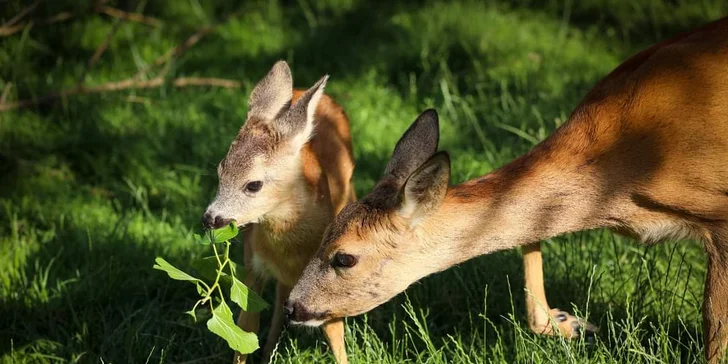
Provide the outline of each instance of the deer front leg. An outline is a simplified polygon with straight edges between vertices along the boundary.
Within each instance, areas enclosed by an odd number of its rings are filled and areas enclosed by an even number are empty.
[[[338,364],[347,364],[348,360],[346,352],[345,342],[344,321],[343,317],[326,322],[322,325],[325,336],[329,345]]]
[[[557,308],[551,309],[546,299],[544,286],[541,247],[540,242],[522,247],[524,266],[527,316],[530,330],[536,334],[551,335],[560,335],[566,338],[577,338],[583,335],[588,339],[592,339],[597,329],[594,325]]]
[[[721,362],[725,359],[726,349],[728,342],[728,276],[728,255],[724,247],[719,247],[714,240],[714,247],[718,249],[708,249],[708,269],[705,283],[703,316],[704,320],[704,336],[706,348],[706,357],[709,363],[713,364]]]
[[[285,317],[283,305],[289,294],[292,289],[279,282],[276,285],[276,298],[273,306],[274,312],[264,351],[264,362],[268,362],[271,355],[278,342],[282,329]]]
[[[247,332],[258,334],[260,323],[260,317],[259,313],[241,311],[237,320],[237,325],[242,329]],[[253,272],[249,272],[248,277],[246,277],[244,284],[255,292],[261,292],[264,287],[265,280],[261,278],[256,278]],[[234,357],[233,364],[245,364],[247,359],[247,354],[242,354],[236,351]]]
[[[254,232],[255,226],[251,226],[243,230],[244,257],[244,261],[247,272],[244,284],[250,289],[261,295],[267,279],[258,276],[251,270],[253,257],[253,251],[252,247],[254,236]],[[246,332],[250,332],[258,334],[260,323],[260,314],[256,313],[241,311],[237,320],[237,325]],[[233,364],[245,364],[248,356],[235,351]]]

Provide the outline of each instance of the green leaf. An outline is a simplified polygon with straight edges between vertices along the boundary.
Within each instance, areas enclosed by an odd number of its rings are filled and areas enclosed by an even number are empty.
[[[232,312],[225,302],[221,301],[219,305],[212,311],[212,317],[207,322],[207,326],[210,331],[224,339],[228,344],[230,348],[244,354],[251,353],[259,348],[258,340],[256,334],[245,332],[233,322]]]
[[[238,229],[234,223],[231,223],[225,227],[220,228],[212,231],[212,241],[216,243],[221,243],[231,239],[238,235]]]
[[[168,274],[170,278],[177,280],[194,282],[198,282],[201,280],[194,277],[173,266],[161,257],[157,257],[155,260],[156,264],[152,268],[164,271]]]
[[[207,291],[199,282],[197,283],[196,284],[196,288],[198,292],[198,293],[201,297],[205,297],[207,295]]]
[[[250,312],[259,312],[268,307],[268,304],[255,292],[251,290],[235,277],[232,277],[232,286],[230,290],[230,298],[245,311]]]

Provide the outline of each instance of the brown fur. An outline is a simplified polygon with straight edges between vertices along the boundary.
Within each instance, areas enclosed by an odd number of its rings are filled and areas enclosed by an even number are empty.
[[[704,308],[706,355],[712,364],[724,356],[728,335],[728,162],[728,17],[649,48],[626,61],[595,86],[571,115],[569,121],[526,155],[488,175],[449,188],[445,198],[428,201],[440,207],[417,224],[402,215],[401,191],[408,188],[406,183],[399,191],[386,193],[376,188],[371,194],[343,211],[333,224],[339,226],[336,237],[325,242],[291,294],[291,300],[313,312],[326,312],[328,317],[358,314],[380,305],[418,279],[471,258],[503,249],[525,246],[526,280],[532,295],[528,315],[537,317],[539,304],[547,314],[533,319],[535,332],[556,313],[549,311],[543,290],[540,249],[532,243],[569,232],[605,227],[630,234],[648,243],[675,238],[691,238],[703,240],[709,259]],[[322,264],[338,251],[359,256],[358,265],[340,273],[341,278],[327,279]],[[423,176],[431,179],[431,189],[442,185],[434,176]],[[371,291],[378,284],[376,300],[361,292]],[[367,229],[354,229],[365,218],[370,221]],[[357,299],[341,300],[353,294]]]
[[[249,270],[245,284],[258,292],[262,291],[269,276],[276,280],[276,298],[273,304],[273,316],[264,353],[267,358],[277,343],[285,317],[283,305],[291,289],[300,277],[305,266],[319,246],[325,229],[343,206],[355,200],[352,179],[354,165],[348,119],[341,107],[323,93],[326,76],[309,90],[293,90],[290,70],[285,62],[277,62],[267,76],[260,81],[251,94],[247,120],[218,168],[220,182],[217,196],[202,218],[206,226],[213,227],[235,220],[239,226],[250,224],[244,231],[245,249],[245,266]],[[324,333],[338,363],[347,363],[344,341],[343,320],[333,319],[324,326]],[[237,324],[245,330],[258,333],[259,325],[259,313],[241,312]],[[257,191],[250,191],[245,187],[252,181],[259,181],[262,187]],[[236,353],[234,363],[244,363],[248,357]]]
[[[246,255],[246,265],[251,266],[262,264],[268,266],[277,282],[277,292],[271,329],[264,352],[266,356],[270,354],[278,339],[283,321],[282,306],[290,290],[299,278],[306,264],[318,248],[325,228],[342,207],[356,200],[352,182],[354,164],[348,119],[342,108],[329,97],[324,94],[317,108],[315,134],[301,151],[302,167],[301,172],[309,192],[317,203],[299,211],[297,216],[281,221],[267,221],[251,226],[250,239],[245,239],[251,248],[252,259],[248,260]],[[343,340],[343,320],[334,320],[324,331],[338,363],[348,363]],[[294,90],[292,104],[303,94],[304,90]],[[258,316],[241,311],[239,322],[246,322],[246,316]],[[255,277],[250,285],[262,287],[256,280],[264,280],[264,277]],[[244,362],[244,357],[238,355],[236,362]]]

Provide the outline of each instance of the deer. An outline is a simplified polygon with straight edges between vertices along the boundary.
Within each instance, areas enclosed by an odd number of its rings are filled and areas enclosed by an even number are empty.
[[[530,327],[537,332],[573,337],[582,325],[566,325],[563,312],[550,310],[544,293],[540,241],[568,233],[605,227],[650,245],[667,239],[690,239],[702,242],[707,256],[707,274],[704,291],[703,323],[706,359],[713,364],[724,358],[728,339],[728,18],[723,18],[647,48],[626,60],[593,87],[559,128],[524,155],[483,176],[450,186],[450,159],[447,151],[438,151],[439,121],[435,110],[427,110],[420,115],[398,141],[380,180],[366,196],[344,208],[335,218],[324,237],[321,246],[292,290],[286,306],[291,323],[316,326],[332,318],[362,315],[395,296],[420,279],[481,255],[523,246]],[[550,320],[557,327],[547,332]]]
[[[242,229],[244,248],[244,266],[248,272],[244,283],[256,292],[262,292],[269,277],[276,281],[276,294],[270,328],[263,354],[265,359],[271,355],[281,333],[284,320],[283,304],[293,286],[301,275],[306,264],[318,249],[325,229],[344,206],[356,200],[352,179],[354,166],[349,121],[342,107],[323,92],[329,76],[324,76],[308,90],[293,89],[291,70],[285,61],[277,61],[266,76],[256,84],[249,97],[247,119],[232,143],[217,169],[219,182],[216,196],[203,215],[202,222],[207,229],[218,228],[233,223]],[[339,317],[323,324],[323,331],[337,363],[347,363],[344,339],[344,321]],[[242,311],[236,322],[245,331],[257,333],[260,325],[259,314]],[[235,352],[234,363],[245,363],[248,356]]]

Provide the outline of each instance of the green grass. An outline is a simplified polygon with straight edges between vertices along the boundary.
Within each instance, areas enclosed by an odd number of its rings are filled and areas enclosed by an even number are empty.
[[[176,1],[111,1],[164,21],[160,29],[123,21],[99,63],[84,76],[89,85],[127,78],[205,24],[216,22],[235,10],[240,12],[175,61],[169,76],[212,76],[243,80],[242,89],[168,88],[69,97],[53,104],[0,114],[0,356],[2,363],[229,363],[232,354],[223,342],[183,314],[197,298],[193,289],[151,268],[157,255],[183,268],[208,251],[192,242],[191,236],[216,187],[215,168],[244,119],[248,91],[278,58],[290,61],[297,87],[307,87],[326,72],[331,75],[328,90],[346,109],[351,119],[357,165],[355,183],[360,197],[376,182],[398,137],[422,109],[435,106],[441,114],[442,148],[451,152],[454,183],[481,175],[525,152],[563,122],[589,88],[630,54],[655,41],[728,13],[728,3],[722,0],[609,0],[425,1],[375,4],[364,0],[208,2],[184,0]],[[544,244],[546,288],[550,304],[586,316],[601,328],[595,345],[533,335],[526,329],[520,252],[509,251],[478,258],[413,285],[406,293],[364,316],[348,319],[347,343],[352,363],[585,363],[663,363],[703,361],[701,306],[704,258],[700,244],[680,241],[647,248],[603,230],[558,237]],[[75,85],[95,50],[113,27],[113,18],[81,12],[73,19],[50,26],[36,26],[0,40],[0,89],[10,82],[9,100],[32,98]],[[275,363],[332,362],[319,331],[288,328],[279,344]],[[89,8],[90,3],[45,1],[32,16],[39,20],[64,10]],[[19,0],[0,3],[0,17],[4,23],[22,8]],[[263,336],[271,313],[263,312]],[[239,242],[234,255],[239,258],[242,252]]]

